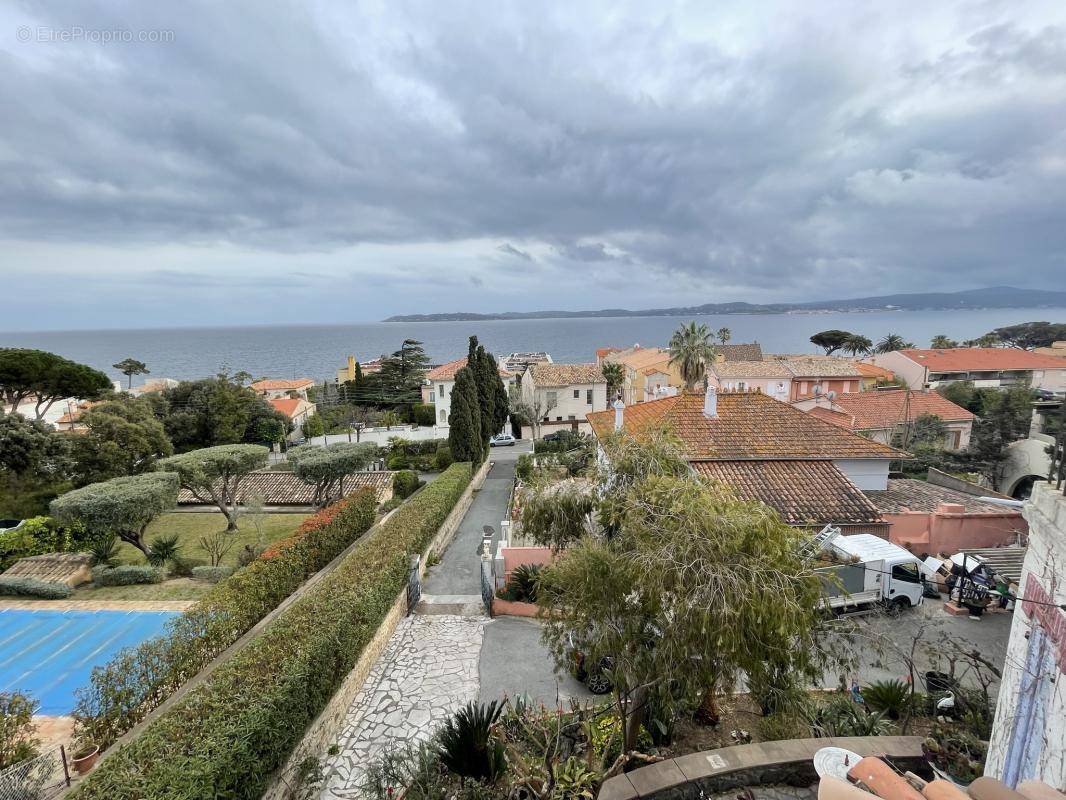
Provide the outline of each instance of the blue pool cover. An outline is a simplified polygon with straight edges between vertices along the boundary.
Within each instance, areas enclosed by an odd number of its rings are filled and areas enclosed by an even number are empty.
[[[48,715],[68,715],[75,707],[75,690],[88,684],[93,667],[107,663],[116,652],[163,633],[166,623],[178,612],[76,611],[41,611],[6,609],[0,611],[0,692],[18,691],[31,695],[40,704],[37,713]]]

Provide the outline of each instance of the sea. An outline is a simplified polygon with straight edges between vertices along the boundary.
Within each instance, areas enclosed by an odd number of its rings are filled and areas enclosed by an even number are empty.
[[[599,347],[663,346],[680,323],[694,319],[714,329],[729,327],[732,343],[758,342],[766,353],[820,353],[808,340],[813,333],[837,327],[877,340],[892,332],[924,348],[934,335],[943,334],[958,340],[975,338],[997,327],[1029,321],[1066,322],[1066,309],[1041,308],[952,311],[899,311],[713,315],[693,317],[637,317],[348,324],[22,332],[0,332],[0,347],[41,348],[104,371],[117,380],[125,380],[111,365],[131,356],[148,364],[152,378],[190,379],[243,370],[257,377],[332,379],[351,353],[363,361],[397,350],[405,338],[421,340],[433,364],[463,357],[471,334],[499,357],[514,352],[547,351],[556,362],[590,362]]]

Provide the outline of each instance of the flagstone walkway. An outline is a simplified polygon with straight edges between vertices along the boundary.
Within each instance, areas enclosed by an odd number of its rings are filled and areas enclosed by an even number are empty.
[[[390,748],[427,740],[439,725],[467,702],[477,700],[479,691],[478,664],[487,617],[463,617],[451,615],[407,616],[400,624],[349,710],[345,728],[337,744],[340,752],[325,759],[322,800],[360,798],[366,768]]]

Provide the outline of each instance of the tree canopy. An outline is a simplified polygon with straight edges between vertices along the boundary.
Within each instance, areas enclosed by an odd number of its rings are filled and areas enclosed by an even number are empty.
[[[81,523],[91,535],[113,534],[137,548],[147,556],[150,551],[144,540],[145,529],[160,514],[176,506],[179,487],[177,476],[171,473],[154,472],[117,478],[70,491],[51,502],[51,515],[64,524]]]
[[[687,326],[683,324],[673,333],[668,346],[670,364],[677,367],[687,389],[691,390],[704,379],[708,365],[714,362],[716,351],[714,345],[715,334],[712,334],[707,325],[693,321]]]
[[[831,355],[842,348],[854,334],[847,331],[836,329],[830,329],[813,334],[810,338],[811,343],[824,349],[826,355]]]
[[[133,375],[149,374],[150,372],[145,363],[130,357],[112,365],[114,369],[127,376],[128,380],[128,388],[132,388],[132,379]]]
[[[182,451],[225,444],[273,442],[279,423],[286,431],[291,430],[291,422],[251,389],[235,383],[226,374],[212,378],[183,382],[162,392],[159,411],[166,431],[176,450]]]
[[[378,453],[378,447],[371,443],[350,443],[342,442],[321,447],[309,445],[300,446],[289,451],[289,460],[292,464],[294,474],[306,483],[315,487],[314,499],[317,505],[324,506],[343,497],[343,479],[366,468]]]
[[[14,410],[24,401],[31,398],[35,399],[35,417],[41,420],[57,400],[69,398],[88,400],[98,399],[112,390],[112,383],[105,373],[46,351],[16,348],[0,348],[0,391],[5,405]]]
[[[884,336],[877,344],[874,349],[874,353],[883,354],[913,347],[913,343],[907,342],[901,335],[889,333]]]
[[[140,399],[111,400],[83,412],[79,422],[87,428],[84,434],[73,438],[72,449],[74,460],[74,480],[77,485],[85,485],[120,476],[152,471],[157,459],[172,455],[173,449],[162,424],[155,416],[151,403]]]
[[[959,343],[945,335],[937,335],[932,338],[929,346],[933,349],[947,349],[959,347]]]
[[[38,420],[29,420],[17,413],[7,414],[0,410],[0,473],[6,473],[12,477],[48,480],[64,476],[69,468],[69,449],[67,440],[57,434],[46,424]]]
[[[614,362],[604,362],[601,369],[603,375],[607,385],[607,391],[608,407],[619,394],[624,383],[625,377],[624,369],[622,365]]]
[[[1030,322],[997,328],[986,335],[1012,347],[1030,350],[1040,347],[1047,347],[1058,341],[1066,341],[1066,323],[1055,324],[1044,321]]]
[[[159,462],[158,468],[163,471],[176,474],[182,487],[193,493],[202,503],[216,505],[227,518],[227,531],[237,530],[240,481],[248,474],[267,465],[269,453],[268,448],[258,445],[244,444],[232,444],[200,449],[166,458]]]

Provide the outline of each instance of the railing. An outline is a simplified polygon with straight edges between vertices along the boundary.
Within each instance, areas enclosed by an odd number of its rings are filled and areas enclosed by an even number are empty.
[[[0,772],[0,800],[43,800],[57,796],[70,785],[70,781],[64,748],[60,746],[45,751],[34,757],[11,766]]]
[[[1066,485],[1066,432],[1060,432],[1051,448],[1050,468],[1048,476],[1048,481],[1055,484],[1056,491],[1062,491]]]

